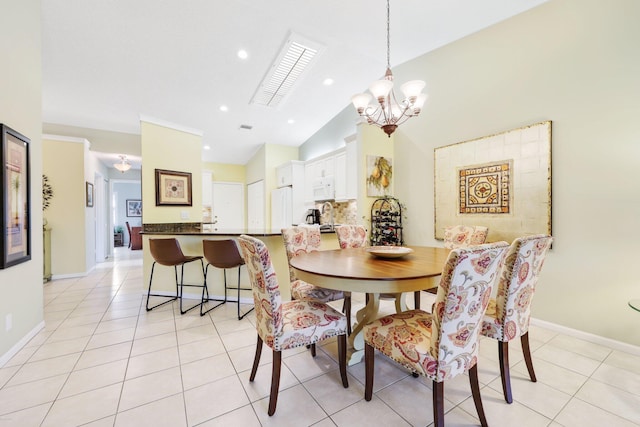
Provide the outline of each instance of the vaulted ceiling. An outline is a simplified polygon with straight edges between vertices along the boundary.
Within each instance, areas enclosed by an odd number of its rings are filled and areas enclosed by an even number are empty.
[[[327,0],[323,1],[279,0],[266,1],[246,0],[43,0],[43,121],[47,123],[138,134],[140,115],[203,131],[203,161],[245,164],[263,143],[299,146],[351,102],[350,96],[365,90],[370,82],[381,77],[386,69],[386,2],[382,0]],[[391,66],[397,65],[536,6],[547,0],[391,0]],[[253,106],[250,101],[291,34],[306,38],[320,48],[318,53],[277,107]],[[244,60],[236,55],[243,48],[249,56]],[[429,91],[428,74],[414,77],[426,80]],[[322,84],[328,78],[334,79],[332,85]],[[220,111],[223,104],[229,111]]]

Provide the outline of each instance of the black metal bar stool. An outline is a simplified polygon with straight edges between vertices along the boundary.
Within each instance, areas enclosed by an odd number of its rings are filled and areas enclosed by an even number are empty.
[[[182,306],[183,286],[198,287],[203,287],[203,296],[206,290],[206,281],[204,285],[184,284],[184,265],[190,262],[200,260],[204,275],[204,264],[201,256],[186,256],[183,254],[178,241],[176,238],[164,238],[162,239],[149,239],[149,244],[150,252],[154,260],[151,271],[146,306],[146,310],[149,311],[157,307],[171,302],[177,299],[180,299],[180,312],[183,314],[198,306],[202,307],[203,301],[183,311]],[[176,296],[158,294],[151,294],[151,287],[156,263],[161,265],[174,267],[176,286]],[[170,299],[149,308],[149,302],[150,296],[165,297]],[[178,274],[177,267],[181,266],[181,272],[180,279],[178,282]]]
[[[220,303],[203,312],[203,308],[200,309],[201,315],[203,315],[228,301],[227,296],[227,290],[237,290],[237,310],[238,320],[240,320],[253,310],[256,307],[253,307],[242,315],[240,309],[240,290],[251,290],[251,288],[242,288],[240,285],[240,274],[241,266],[245,263],[239,252],[236,244],[234,240],[228,239],[226,240],[203,240],[203,249],[204,257],[208,263],[205,269],[205,284],[202,299],[203,304],[207,301],[220,301]],[[217,268],[223,269],[224,279],[224,299],[217,299],[205,297],[205,290],[207,290],[207,275],[209,266],[213,266]],[[237,287],[227,287],[226,269],[238,267],[238,278]]]

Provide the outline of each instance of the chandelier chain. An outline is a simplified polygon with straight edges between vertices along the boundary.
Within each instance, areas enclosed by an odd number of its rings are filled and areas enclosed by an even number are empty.
[[[390,64],[390,9],[389,0],[387,0],[387,35],[386,33],[387,39],[387,69],[391,69]]]

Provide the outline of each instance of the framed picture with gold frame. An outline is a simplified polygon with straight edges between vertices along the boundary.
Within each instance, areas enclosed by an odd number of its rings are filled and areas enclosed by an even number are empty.
[[[155,169],[156,205],[157,206],[192,206],[192,174],[189,172],[182,172],[159,169]]]
[[[30,197],[30,166],[29,151],[30,139],[5,125],[0,123],[0,137],[1,141],[0,160],[2,167],[0,193],[0,201],[2,208],[2,217],[0,221],[1,232],[0,237],[0,270],[31,260]]]

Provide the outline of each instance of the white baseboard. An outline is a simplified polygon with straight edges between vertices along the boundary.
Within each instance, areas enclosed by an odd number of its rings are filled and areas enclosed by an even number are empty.
[[[94,269],[95,271],[95,266],[92,267],[92,268],[85,272],[74,273],[66,274],[52,275],[51,280],[56,280],[74,278],[85,277],[89,275]]]
[[[8,351],[0,357],[0,367],[2,367],[16,354],[39,332],[44,328],[46,322],[42,321],[28,333]]]
[[[531,324],[540,327],[558,332],[580,339],[627,353],[640,356],[640,346],[637,346],[600,336],[560,325],[545,321],[533,318],[531,318]]]

